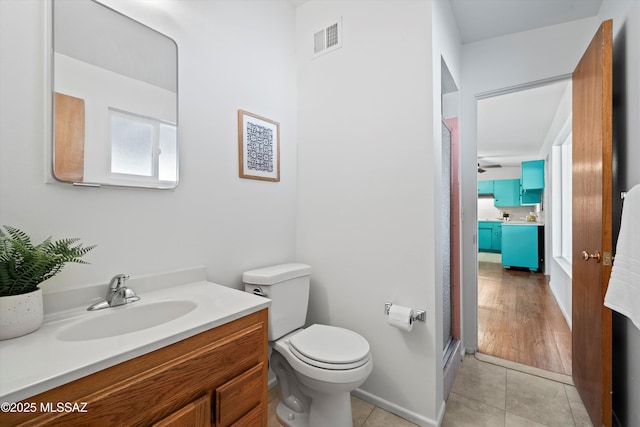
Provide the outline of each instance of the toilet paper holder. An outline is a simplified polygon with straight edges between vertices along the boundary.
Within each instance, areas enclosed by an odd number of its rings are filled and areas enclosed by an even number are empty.
[[[415,315],[411,318],[412,322],[419,321],[426,322],[426,311],[424,310],[414,310]],[[385,313],[388,317],[389,314],[389,310],[393,304],[390,302],[386,302],[385,305]]]

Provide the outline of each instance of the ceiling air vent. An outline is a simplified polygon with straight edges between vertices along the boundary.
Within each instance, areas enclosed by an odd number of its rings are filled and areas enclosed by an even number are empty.
[[[314,57],[316,57],[325,54],[342,47],[342,19],[338,19],[331,24],[314,33]]]

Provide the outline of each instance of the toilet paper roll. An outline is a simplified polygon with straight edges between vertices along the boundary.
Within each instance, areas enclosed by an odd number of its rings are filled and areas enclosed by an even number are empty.
[[[414,314],[412,309],[407,307],[396,305],[392,305],[389,310],[388,320],[388,324],[395,327],[405,331],[411,331],[413,327],[413,318]]]

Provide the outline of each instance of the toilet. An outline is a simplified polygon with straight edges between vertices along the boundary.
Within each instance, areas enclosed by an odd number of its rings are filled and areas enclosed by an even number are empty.
[[[348,329],[332,326],[316,324],[304,328],[307,313],[310,283],[310,265],[292,263],[260,268],[243,273],[245,291],[271,299],[268,324],[268,339],[271,350],[270,365],[280,384],[282,398],[277,408],[277,418],[288,427],[352,427],[352,420],[350,392],[360,386],[368,377],[373,367],[369,344],[365,338]]]

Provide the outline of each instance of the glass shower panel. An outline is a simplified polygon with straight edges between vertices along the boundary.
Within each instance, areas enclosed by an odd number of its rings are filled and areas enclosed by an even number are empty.
[[[442,122],[442,185],[441,190],[443,195],[442,212],[442,234],[441,238],[442,244],[442,263],[443,309],[443,341],[442,345],[443,353],[447,351],[449,344],[452,339],[452,323],[451,272],[451,247],[450,243],[451,217],[450,213],[451,177],[451,130]]]

